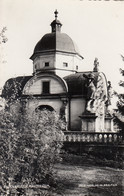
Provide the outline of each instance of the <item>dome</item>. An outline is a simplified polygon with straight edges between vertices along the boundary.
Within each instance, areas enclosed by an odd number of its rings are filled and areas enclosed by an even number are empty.
[[[62,25],[60,21],[57,18],[58,12],[57,10],[54,12],[55,16],[55,20],[53,20],[51,24],[51,28],[52,32],[44,35],[41,39],[36,45],[34,49],[34,53],[33,54],[30,58],[30,59],[34,60],[35,57],[41,55],[42,53],[55,52],[61,52],[73,54],[77,54],[79,56],[83,59],[84,58],[80,55],[77,47],[73,40],[66,34],[65,33],[61,33],[61,29]]]
[[[71,95],[80,95],[87,96],[88,86],[87,87],[89,79],[92,79],[93,83],[96,88],[97,91],[95,92],[99,93],[97,95],[98,97],[100,92],[102,94],[104,94],[106,98],[107,96],[107,81],[105,75],[101,72],[94,72],[90,71],[86,72],[80,72],[66,76],[64,78],[65,82],[66,81],[68,88],[68,94]]]
[[[87,92],[87,78],[94,78],[94,83],[96,87],[97,80],[99,73],[97,72],[80,72],[78,73],[69,75],[65,77],[64,78],[65,82],[66,81],[68,87],[68,91],[69,95],[81,95],[86,96]]]
[[[62,26],[61,22],[57,19],[56,19],[51,23],[51,27],[52,26],[57,24]]]
[[[2,91],[2,93],[1,97],[6,98],[4,99],[14,100],[20,97],[21,97],[23,89],[25,85],[28,81],[29,80],[33,77],[31,76],[21,76],[14,78],[9,78],[11,79],[7,80]]]
[[[60,52],[76,54],[80,56],[79,53],[78,49],[75,43],[74,42],[67,34],[58,32],[53,32],[51,33],[45,34],[41,39],[36,45],[34,49],[34,52],[32,56],[31,55],[31,59],[34,59],[34,56],[38,56],[36,55],[47,52],[55,52],[59,51]]]

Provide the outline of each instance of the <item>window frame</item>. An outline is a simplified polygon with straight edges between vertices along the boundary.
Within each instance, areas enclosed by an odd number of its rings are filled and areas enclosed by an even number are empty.
[[[50,66],[50,62],[48,61],[49,62],[44,62],[44,67],[49,67]]]
[[[67,62],[63,62],[63,67],[66,68],[68,67],[68,63]]]
[[[78,71],[79,67],[80,66],[76,65],[76,71]]]
[[[42,81],[42,94],[50,94],[50,81],[49,80],[46,80]],[[47,87],[48,84],[48,89]],[[45,84],[45,83],[46,83],[47,84]],[[45,86],[46,85],[46,88]]]

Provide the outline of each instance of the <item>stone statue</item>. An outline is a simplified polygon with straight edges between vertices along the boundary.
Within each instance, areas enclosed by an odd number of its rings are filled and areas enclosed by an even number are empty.
[[[94,75],[93,74],[89,74],[87,75],[83,74],[83,75],[87,80],[86,86],[87,90],[87,102],[86,111],[91,111],[92,106],[93,108],[93,103],[95,98],[95,94],[96,88],[94,84]]]
[[[89,100],[93,100],[94,98],[96,88],[94,84],[94,76],[91,74],[88,75],[87,88],[87,99]]]
[[[100,115],[104,113],[104,104],[106,100],[106,96],[105,87],[102,77],[100,74],[97,76],[95,78],[93,74],[89,74],[88,76],[84,75],[85,78],[87,78],[87,97],[86,112],[95,113],[96,113]]]
[[[99,70],[99,65],[98,58],[95,58],[94,63],[94,69],[93,70],[94,72],[98,72]]]
[[[67,105],[67,104],[64,100],[63,103],[60,109],[60,118],[64,120],[66,123],[67,121],[67,116],[66,111],[67,107],[66,109]]]
[[[113,91],[112,88],[111,83],[112,82],[108,81],[107,91],[108,95],[106,103],[106,114],[111,114],[112,112],[112,105],[111,107],[112,103],[111,100],[113,95]]]
[[[108,98],[107,102],[109,102],[106,104],[111,105],[111,99],[113,94],[112,89],[111,83],[112,82],[108,81],[108,87],[107,85],[108,94]]]

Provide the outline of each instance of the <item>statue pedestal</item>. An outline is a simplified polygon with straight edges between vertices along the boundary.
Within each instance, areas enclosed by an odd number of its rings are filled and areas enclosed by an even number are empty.
[[[82,121],[81,131],[86,132],[95,132],[96,130],[96,119],[97,117],[95,113],[84,113],[84,115],[83,113],[81,117],[80,115],[80,117]]]
[[[108,113],[105,117],[105,131],[108,132],[112,132],[113,130],[113,117],[109,114]]]

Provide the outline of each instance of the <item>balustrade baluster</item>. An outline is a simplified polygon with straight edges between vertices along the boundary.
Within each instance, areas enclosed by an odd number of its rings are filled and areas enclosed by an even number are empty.
[[[112,142],[112,136],[113,135],[109,134],[109,142]]]
[[[102,134],[99,134],[99,142],[102,142],[103,136],[102,138]]]
[[[107,134],[105,134],[104,137],[104,142],[107,143]]]
[[[117,133],[86,133],[82,132],[84,133],[80,132],[65,132],[65,134],[62,139],[63,142],[95,142],[100,143],[98,142],[102,143],[100,142],[106,143],[110,142],[111,143],[122,141],[122,136]]]
[[[118,141],[117,140],[117,134],[114,134],[114,142]]]

